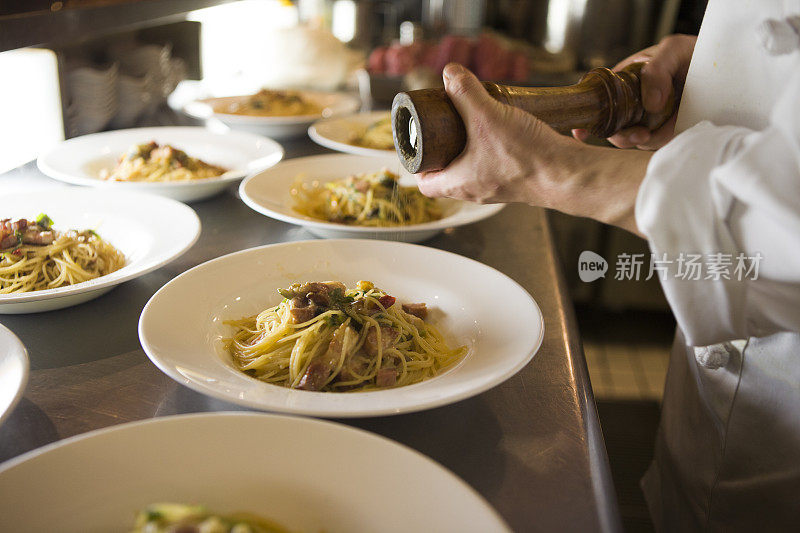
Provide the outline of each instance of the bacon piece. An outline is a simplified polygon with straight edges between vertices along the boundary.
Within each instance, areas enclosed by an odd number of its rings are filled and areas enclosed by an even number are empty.
[[[307,322],[316,316],[317,306],[306,298],[301,296],[297,296],[292,299],[290,303],[290,314],[292,318],[292,323],[297,324]]]
[[[376,386],[381,387],[391,387],[395,385],[397,381],[397,370],[393,368],[383,368],[377,371],[376,378]]]
[[[311,282],[302,284],[294,284],[285,290],[280,291],[286,297],[292,297],[301,296],[306,298],[315,304],[321,307],[329,307],[331,303],[330,298],[330,293],[336,289],[341,289],[343,293],[346,289],[345,285],[340,282]]]
[[[399,335],[399,332],[393,328],[388,326],[380,326],[381,334],[381,341],[380,345],[384,351],[391,347]],[[377,332],[375,328],[371,328],[368,332],[364,344],[364,349],[370,357],[377,357],[379,344],[378,346]]]
[[[55,240],[55,233],[52,231],[39,231],[37,226],[29,226],[22,235],[22,244],[43,245],[49,245]]]
[[[358,333],[348,325],[342,324],[334,333],[326,351],[312,360],[301,379],[296,388],[309,391],[319,391],[326,383],[337,366],[342,354],[345,353],[345,364],[352,355],[353,348],[358,340]]]
[[[424,320],[427,315],[427,308],[425,303],[412,303],[410,304],[402,304],[402,309],[407,313],[417,317]]]
[[[395,303],[396,299],[397,298],[387,295],[385,295],[378,298],[378,302],[386,309],[390,307]]]
[[[4,230],[0,230],[0,249],[3,249],[15,246],[18,242],[17,238],[15,234]]]

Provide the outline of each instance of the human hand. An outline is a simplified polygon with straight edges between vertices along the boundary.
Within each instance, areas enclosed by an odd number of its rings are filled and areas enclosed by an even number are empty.
[[[642,81],[642,99],[645,110],[651,113],[658,113],[664,110],[670,91],[674,89],[677,103],[684,85],[696,41],[696,36],[682,35],[671,35],[663,39],[657,44],[630,56],[615,66],[613,70],[618,71],[634,62],[647,62],[641,71]],[[677,112],[668,121],[653,132],[642,126],[634,126],[621,131],[607,139],[618,148],[637,148],[645,150],[655,150],[667,144],[673,137]],[[585,141],[589,135],[588,131],[575,129],[572,134],[577,140]]]
[[[628,152],[586,145],[560,134],[532,115],[493,99],[473,74],[459,64],[448,64],[444,71],[445,89],[465,124],[467,131],[467,142],[464,151],[443,170],[417,174],[418,185],[423,194],[433,197],[448,197],[480,203],[520,202],[556,209],[569,214],[589,217],[636,232],[633,210],[637,191],[646,170],[649,154]]]

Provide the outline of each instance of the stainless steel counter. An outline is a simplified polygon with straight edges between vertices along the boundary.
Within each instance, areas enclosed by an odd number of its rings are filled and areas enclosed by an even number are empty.
[[[372,431],[408,445],[433,458],[463,478],[492,503],[515,531],[617,531],[621,529],[608,463],[574,316],[554,249],[545,211],[513,204],[494,217],[472,225],[446,231],[425,244],[481,261],[509,275],[533,295],[544,313],[545,333],[541,348],[530,364],[508,381],[476,397],[449,406],[407,415],[339,421]],[[0,315],[0,322],[16,333],[30,351],[32,373],[23,399],[0,429],[0,460],[5,460],[42,445],[80,433],[120,423],[159,416],[204,411],[243,410],[237,406],[203,396],[171,380],[151,364],[139,346],[136,327],[142,307],[158,288],[186,269],[223,254],[263,244],[314,238],[305,230],[261,216],[241,203],[233,186],[221,196],[191,205],[202,219],[203,229],[199,242],[180,259],[152,273],[122,285],[98,299],[67,309],[31,315]],[[40,174],[31,164],[0,177],[0,208],[3,191],[62,186]],[[288,157],[326,152],[304,140],[285,144]]]

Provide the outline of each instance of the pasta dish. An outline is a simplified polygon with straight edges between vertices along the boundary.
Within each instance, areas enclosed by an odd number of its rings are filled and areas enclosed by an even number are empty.
[[[43,213],[35,221],[4,219],[0,220],[0,294],[27,292],[54,288],[71,285],[100,277],[120,269],[126,264],[124,255],[92,230],[60,232],[52,228],[52,221]]]
[[[189,156],[184,152],[169,145],[160,145],[152,141],[145,144],[135,145],[119,158],[117,166],[111,171],[104,169],[99,177],[108,181],[141,182],[184,181],[217,177],[225,173],[226,169]]]
[[[212,104],[213,110],[218,113],[255,116],[284,116],[321,115],[323,110],[321,106],[305,97],[299,91],[289,90],[277,90],[263,89],[251,96],[222,98],[216,99],[218,103]]]
[[[363,391],[414,384],[437,375],[461,358],[466,352],[466,346],[450,349],[442,335],[435,327],[425,321],[427,310],[425,303],[398,304],[394,298],[367,281],[359,281],[355,289],[347,289],[341,282],[313,282],[293,285],[278,292],[285,298],[276,306],[266,309],[257,315],[225,323],[235,327],[234,336],[226,341],[236,367],[248,375],[265,382],[301,390],[330,392],[345,391]]]
[[[149,505],[137,515],[133,533],[284,533],[286,529],[258,516],[248,513],[238,513],[222,514],[211,512],[203,506],[172,503],[158,503]]]
[[[392,130],[391,117],[388,116],[369,125],[364,132],[356,135],[352,139],[351,144],[367,148],[383,150],[394,150],[394,144]]]
[[[441,219],[442,213],[436,200],[426,197],[415,187],[399,186],[398,175],[385,169],[376,173],[351,176],[344,179],[323,183],[315,181],[307,184],[298,181],[291,191],[294,202],[294,209],[301,214],[330,222],[352,225],[369,226],[397,226],[423,223]]]

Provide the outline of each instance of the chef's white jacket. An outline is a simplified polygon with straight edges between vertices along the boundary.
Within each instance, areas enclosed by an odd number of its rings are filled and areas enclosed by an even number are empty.
[[[678,115],[677,137],[653,155],[637,199],[636,219],[656,258],[664,259],[662,285],[679,325],[668,373],[654,463],[642,482],[656,527],[661,531],[800,531],[800,211],[800,0],[710,0],[692,59]],[[701,279],[687,279],[679,260],[682,254],[702,255],[704,265],[722,260],[728,268],[702,271]],[[735,272],[737,257],[749,259],[750,273]]]

